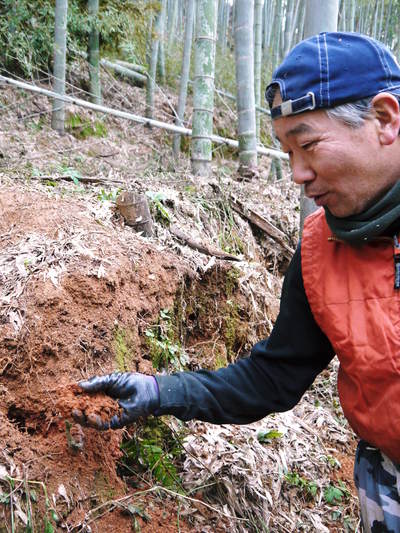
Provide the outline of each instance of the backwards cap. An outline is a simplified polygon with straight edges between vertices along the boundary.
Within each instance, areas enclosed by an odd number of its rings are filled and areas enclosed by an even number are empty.
[[[373,96],[381,92],[386,91],[400,96],[400,67],[390,50],[383,44],[365,35],[343,32],[324,32],[301,42],[293,48],[273,74],[273,79],[266,89],[266,98],[271,108],[271,115],[273,119],[314,109],[327,108]],[[278,85],[283,103],[272,108],[275,90]]]

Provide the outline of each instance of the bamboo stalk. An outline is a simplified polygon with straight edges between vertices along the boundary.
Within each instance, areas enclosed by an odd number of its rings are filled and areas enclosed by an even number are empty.
[[[254,42],[253,38],[254,14],[254,0],[236,0],[235,9],[234,39],[235,45],[236,84],[237,92],[238,131],[239,145],[239,156],[240,162],[239,173],[243,175],[248,172],[255,173],[257,166],[257,148],[255,98],[254,89]]]
[[[88,0],[88,11],[90,28],[88,44],[88,57],[89,71],[90,85],[91,101],[97,104],[101,104],[101,91],[100,68],[99,60],[100,60],[99,44],[100,34],[99,36],[98,22],[99,0]]]
[[[106,59],[100,58],[100,63],[103,67],[110,68],[122,76],[125,76],[134,80],[141,86],[145,85],[147,81],[147,76],[133,70],[123,65],[118,63],[114,63]],[[88,56],[86,52],[79,50],[75,50],[74,53],[79,56],[87,60]]]
[[[96,104],[74,97],[66,95],[61,95],[43,88],[0,75],[0,82],[52,98],[56,98],[63,101],[76,105],[121,118],[124,118],[135,122],[160,128],[171,132],[189,136],[192,136],[192,130],[187,128],[174,125],[136,115],[132,113],[111,108]],[[262,147],[257,147],[257,153],[281,159],[288,160],[288,155],[278,150]],[[224,144],[233,148],[238,148],[238,141],[233,139],[225,138],[212,134],[210,137],[211,141],[218,144]]]
[[[68,0],[56,0],[55,15],[54,57],[54,66],[53,70],[54,82],[54,91],[60,97],[64,95],[65,91],[66,50],[67,26]],[[62,98],[57,97],[53,102],[52,121],[52,128],[60,133],[64,133],[64,124],[65,112]]]
[[[196,19],[196,34],[194,54],[194,67],[195,75],[194,79],[192,132],[191,153],[191,167],[193,175],[202,175],[206,176],[210,173],[212,156],[212,142],[211,137],[213,130],[213,126],[215,74],[215,53],[217,0],[205,0],[197,2]]]
[[[194,0],[188,0],[186,7],[186,16],[185,29],[184,46],[181,71],[179,96],[176,123],[178,126],[182,126],[184,117],[187,97],[187,90],[190,67],[190,60],[192,44],[194,13],[195,5]],[[180,152],[181,138],[179,135],[175,135],[173,141],[173,149],[175,156]]]

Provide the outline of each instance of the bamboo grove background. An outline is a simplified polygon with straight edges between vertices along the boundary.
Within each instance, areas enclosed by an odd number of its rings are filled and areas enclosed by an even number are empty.
[[[400,0],[394,0],[143,0],[37,0],[34,5],[28,0],[0,0],[0,69],[3,76],[16,77],[37,84],[46,77],[52,80],[52,90],[63,96],[70,63],[78,57],[86,58],[90,77],[89,98],[94,104],[101,104],[101,66],[110,68],[146,90],[146,118],[154,118],[154,96],[156,88],[167,86],[180,95],[173,122],[179,127],[192,127],[191,159],[193,174],[208,174],[210,170],[215,93],[236,102],[238,120],[227,137],[237,136],[239,146],[240,172],[252,174],[257,169],[257,152],[263,144],[273,146],[271,137],[261,133],[260,123],[268,113],[264,106],[263,93],[273,70],[296,43],[311,34],[326,30],[359,31],[385,42],[398,58],[400,51]],[[64,101],[55,99],[53,103],[52,127],[61,133],[64,128]],[[191,116],[185,113],[188,90],[193,93],[193,112]],[[173,138],[173,153],[179,154],[182,138],[177,132]]]

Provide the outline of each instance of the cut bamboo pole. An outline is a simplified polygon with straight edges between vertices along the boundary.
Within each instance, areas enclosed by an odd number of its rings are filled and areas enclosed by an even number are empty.
[[[147,69],[145,66],[128,62],[129,61],[120,60],[116,60],[115,63],[125,67],[131,70],[133,70],[145,75],[147,74]]]
[[[133,79],[139,86],[144,86],[147,81],[147,76],[144,75],[138,72],[124,66],[118,63],[114,63],[106,59],[100,58],[100,64],[104,67],[109,68],[113,70],[120,75]],[[79,56],[87,60],[88,56],[86,52],[79,50],[75,50],[74,53]]]
[[[147,81],[147,76],[140,74],[140,73],[127,68],[121,65],[113,63],[106,59],[100,59],[100,64],[104,67],[113,69],[117,73],[122,76],[125,76],[132,79],[140,86],[146,85]]]
[[[178,126],[147,118],[128,112],[110,108],[92,103],[78,98],[66,95],[61,95],[43,88],[0,75],[0,81],[8,85],[17,87],[21,89],[44,95],[50,98],[55,98],[76,105],[121,118],[131,120],[135,122],[160,128],[170,132],[177,133],[188,136],[192,136],[192,130],[187,128]],[[256,147],[259,154],[286,160],[288,160],[288,155],[278,150],[264,147]],[[215,143],[220,144],[224,144],[233,148],[238,148],[238,141],[233,139],[225,138],[213,134],[209,138]]]

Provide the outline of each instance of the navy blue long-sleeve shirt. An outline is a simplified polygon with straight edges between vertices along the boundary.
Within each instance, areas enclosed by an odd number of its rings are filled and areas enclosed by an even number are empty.
[[[217,371],[183,372],[167,376],[163,375],[156,376],[160,393],[160,408],[156,414],[172,414],[183,420],[197,419],[214,423],[227,423],[246,424],[262,418],[270,413],[289,410],[297,403],[316,377],[329,363],[334,355],[333,348],[314,320],[304,289],[301,268],[301,254],[299,245],[293,257],[286,274],[282,290],[280,310],[277,320],[269,338],[258,343],[252,348],[250,356]]]

